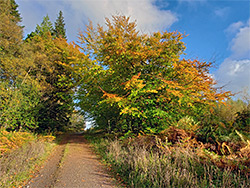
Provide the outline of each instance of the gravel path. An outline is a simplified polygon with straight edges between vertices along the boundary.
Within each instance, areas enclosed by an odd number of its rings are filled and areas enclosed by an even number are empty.
[[[28,183],[25,187],[28,188],[42,188],[47,187],[64,188],[77,188],[75,187],[84,188],[112,188],[116,187],[114,181],[107,173],[105,166],[101,164],[98,160],[97,156],[91,151],[88,144],[82,135],[76,134],[69,134],[63,139],[62,144],[57,147],[43,168],[38,172],[37,176]]]

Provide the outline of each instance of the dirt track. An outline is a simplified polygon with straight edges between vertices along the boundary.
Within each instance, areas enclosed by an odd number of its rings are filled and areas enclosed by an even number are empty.
[[[46,163],[42,169],[37,173],[36,177],[31,180],[25,187],[28,188],[42,188],[47,187],[64,188],[73,188],[77,187],[84,188],[112,188],[116,187],[113,180],[106,172],[105,166],[101,164],[98,160],[96,155],[90,149],[88,144],[82,135],[78,134],[70,134],[65,136],[61,144],[55,148],[51,156]]]

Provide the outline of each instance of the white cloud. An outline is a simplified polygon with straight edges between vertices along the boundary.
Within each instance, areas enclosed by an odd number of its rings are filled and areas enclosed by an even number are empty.
[[[214,14],[218,17],[224,18],[223,17],[227,16],[227,14],[228,14],[230,9],[227,7],[222,7],[224,8],[219,8],[215,9],[214,13],[216,13]]]
[[[23,17],[23,25],[28,29],[33,28],[34,30],[36,24],[40,24],[42,17],[48,13],[49,17],[54,21],[59,11],[62,10],[64,14],[66,25],[67,32],[69,39],[76,38],[79,29],[83,30],[89,19],[94,22],[94,24],[100,23],[102,26],[105,22],[105,17],[109,18],[113,15],[122,14],[120,15],[131,16],[131,20],[137,20],[138,29],[144,32],[152,32],[158,30],[162,30],[170,27],[173,23],[177,21],[177,15],[169,10],[163,10],[156,6],[155,3],[156,0],[69,0],[57,0],[53,1],[41,0],[16,0],[20,8],[19,8]],[[35,24],[33,23],[36,21],[40,21]],[[44,15],[41,15],[41,12],[44,12]],[[38,20],[39,16],[41,18]]]
[[[245,27],[241,27],[233,40],[232,39],[231,49],[233,53],[232,56],[234,58],[246,58],[250,59],[250,27],[249,22]]]
[[[246,88],[250,89],[250,59],[240,60],[238,60],[226,59],[220,66],[219,70],[217,71],[216,76],[217,81],[220,86],[225,86],[225,88],[224,89],[232,91],[236,93],[241,91],[245,88],[248,87]]]
[[[156,0],[142,0],[138,1],[132,0],[102,0],[96,1],[90,0],[84,1],[64,1],[69,3],[77,12],[83,12],[84,16],[87,17],[94,22],[97,23],[104,24],[104,17],[109,17],[118,13],[123,15],[130,16],[133,20],[137,20],[138,26],[141,30],[148,32],[149,31],[154,31],[159,29],[163,29],[172,25],[177,19],[176,15],[172,12],[167,10],[161,10],[153,4]]]
[[[234,23],[233,23],[224,31],[229,34],[234,34],[239,31],[239,29],[245,24],[243,22],[239,21]]]
[[[235,33],[235,35],[230,44],[231,54],[228,58],[226,58],[220,66],[218,70],[215,74],[215,76],[217,80],[219,86],[221,86],[225,85],[225,89],[230,90],[236,93],[237,92],[241,91],[245,88],[248,88],[248,92],[250,93],[250,23],[250,19],[247,23],[239,22],[233,23],[225,30],[228,32]]]

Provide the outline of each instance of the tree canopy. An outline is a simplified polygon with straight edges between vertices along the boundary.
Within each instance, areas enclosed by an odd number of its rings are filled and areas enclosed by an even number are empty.
[[[207,109],[218,102],[222,102],[227,97],[229,93],[220,91],[214,87],[216,82],[211,78],[209,71],[212,63],[202,62],[197,60],[179,59],[185,49],[185,45],[181,40],[184,36],[177,32],[157,32],[150,34],[141,34],[136,28],[136,22],[130,22],[130,17],[120,16],[113,16],[112,20],[106,19],[107,28],[98,25],[96,29],[90,24],[85,33],[81,33],[79,37],[81,43],[82,49],[93,61],[94,66],[90,70],[88,78],[84,80],[79,91],[80,102],[80,106],[90,114],[95,119],[99,126],[107,129],[110,122],[112,130],[138,132],[144,130],[151,129],[154,131],[159,131],[178,121],[183,117],[188,115],[197,118],[203,114]]]
[[[172,32],[168,31],[156,32],[149,34],[143,34],[137,29],[136,22],[125,16],[114,16],[110,19],[106,19],[106,26],[97,25],[95,28],[91,22],[85,31],[80,33],[78,43],[67,43],[65,25],[62,11],[60,11],[54,27],[47,14],[41,23],[24,41],[22,37],[23,29],[20,25],[21,18],[14,0],[1,1],[0,46],[0,76],[1,82],[0,125],[14,130],[24,128],[41,132],[46,130],[55,131],[62,130],[73,122],[76,116],[75,112],[81,111],[80,117],[87,117],[95,122],[95,126],[106,131],[137,134],[141,132],[151,132],[158,133],[172,125],[176,125],[184,118],[189,117],[194,120],[203,121],[215,106],[219,106],[232,94],[215,87],[216,83],[209,73],[212,63],[186,59],[184,53],[186,47],[182,40],[186,36],[176,31]]]

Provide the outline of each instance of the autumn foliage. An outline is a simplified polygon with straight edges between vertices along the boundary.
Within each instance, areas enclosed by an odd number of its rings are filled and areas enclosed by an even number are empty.
[[[94,113],[88,112],[95,118],[103,117],[106,125],[110,123],[110,127],[102,127],[117,131],[138,133],[142,131],[150,130],[156,132],[163,130],[169,126],[176,123],[183,117],[188,115],[196,119],[203,115],[207,110],[217,103],[223,102],[231,93],[221,91],[215,88],[215,82],[208,72],[212,63],[203,62],[182,58],[184,53],[185,47],[184,43],[181,41],[184,35],[177,32],[170,32],[166,31],[149,34],[143,34],[136,30],[136,22],[131,22],[129,17],[121,16],[113,16],[112,20],[106,19],[106,28],[98,25],[96,29],[90,24],[85,33],[81,33],[79,37],[82,49],[94,61],[94,67],[89,71],[93,71],[91,77],[92,88],[83,88],[87,90],[87,95],[92,94],[91,97],[96,96],[95,107]],[[82,101],[82,105],[90,101],[88,96]],[[104,109],[113,111],[112,116],[102,110]]]

